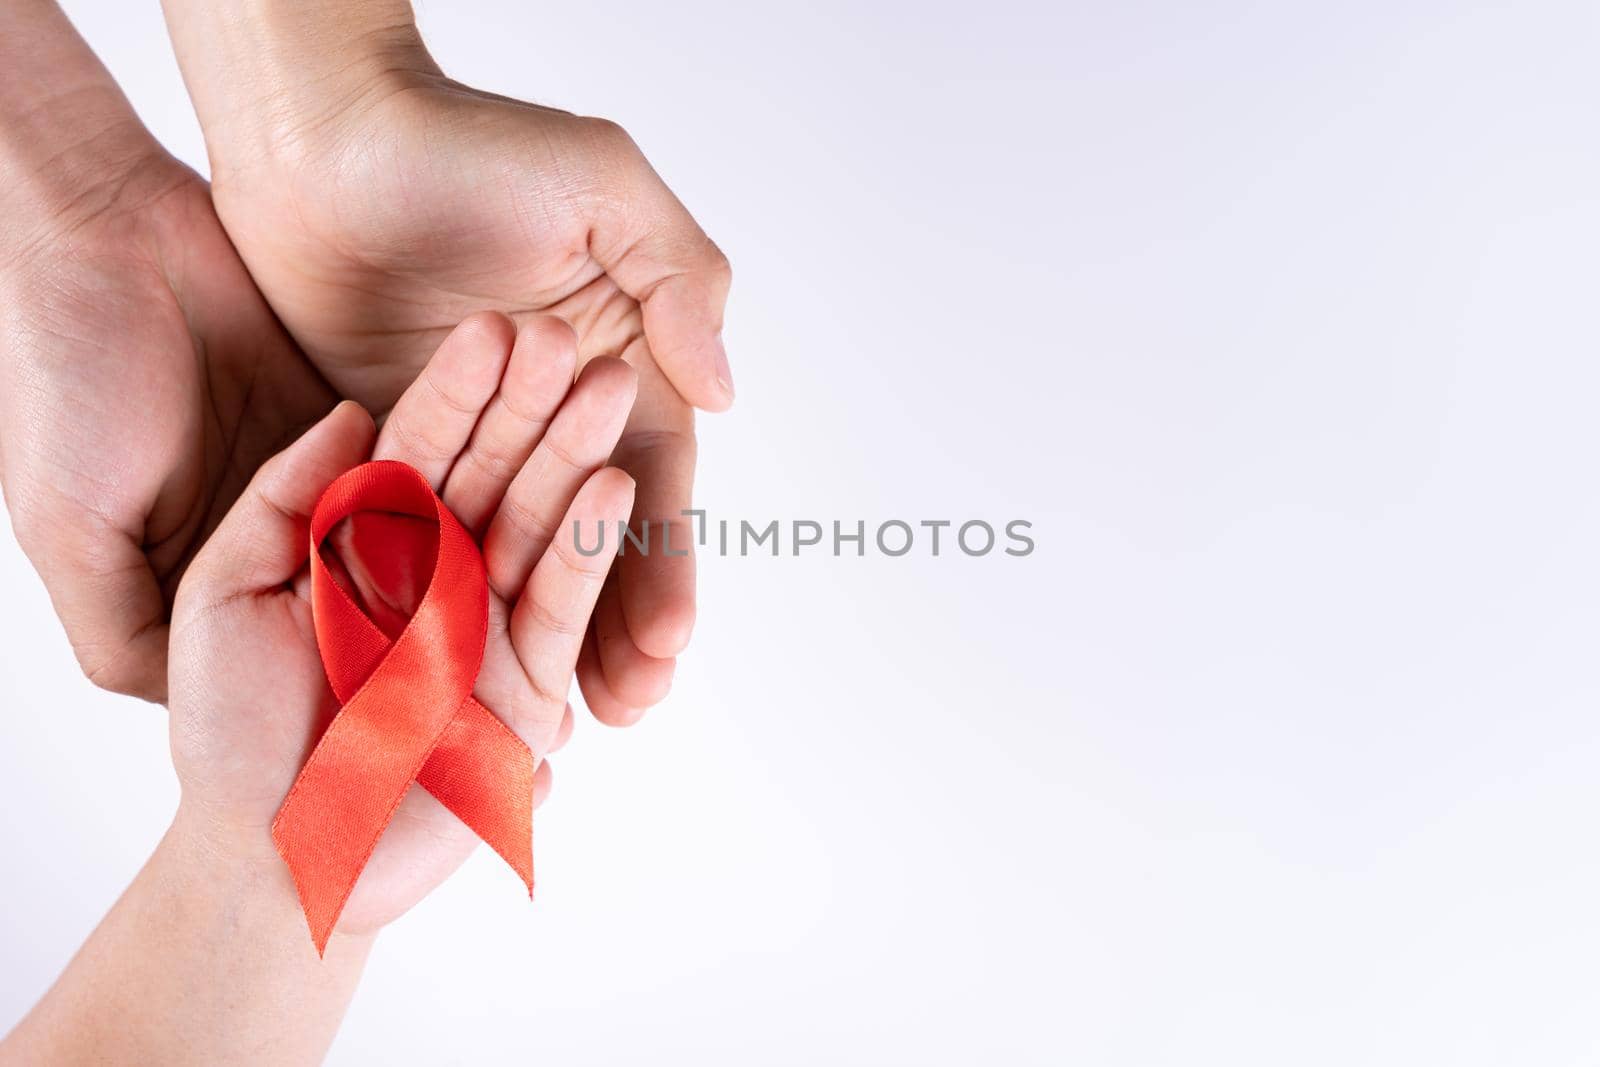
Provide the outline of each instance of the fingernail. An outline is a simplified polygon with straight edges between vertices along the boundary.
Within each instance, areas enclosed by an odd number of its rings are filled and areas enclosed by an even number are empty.
[[[735,393],[728,356],[720,334],[715,340],[715,370],[718,384],[730,400],[734,397]]]

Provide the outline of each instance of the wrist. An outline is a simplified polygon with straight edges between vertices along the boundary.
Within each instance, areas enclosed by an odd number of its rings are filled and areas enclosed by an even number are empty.
[[[398,91],[442,77],[422,41],[408,0],[347,0],[333,5],[320,0],[248,0],[221,5],[208,0],[163,0],[170,34],[205,136],[215,181],[236,170],[291,161],[308,150],[312,141]]]
[[[271,842],[270,831],[266,827],[248,828],[224,823],[185,801],[150,863],[172,905],[191,916],[195,928],[204,929],[221,918],[226,922],[216,930],[237,943],[235,949],[300,957],[314,953],[293,881]],[[359,934],[336,933],[327,950],[328,962],[363,957],[375,938],[376,932]]]
[[[181,1065],[227,1063],[316,1063],[322,1060],[357,983],[372,939],[368,937],[335,938],[319,960],[289,888],[287,896],[277,874],[248,852],[219,848],[219,840],[192,809],[182,809],[148,862],[50,990],[0,1049],[27,1063],[131,1062]]]
[[[172,161],[144,128],[112,78],[55,5],[35,0],[17,0],[0,6],[0,250],[11,258],[31,241],[100,210],[122,190],[137,191],[138,177],[154,170],[152,163]]]

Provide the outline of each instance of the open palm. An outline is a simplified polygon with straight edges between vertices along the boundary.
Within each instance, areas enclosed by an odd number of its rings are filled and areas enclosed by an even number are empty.
[[[339,393],[385,413],[453,324],[475,308],[495,307],[522,323],[535,314],[554,313],[575,327],[581,363],[611,355],[629,362],[639,374],[638,398],[612,459],[638,480],[635,520],[671,523],[673,555],[658,550],[625,557],[599,608],[579,676],[590,705],[606,722],[628,722],[664,695],[694,621],[694,575],[687,518],[695,457],[692,403],[718,411],[733,399],[719,335],[730,276],[726,260],[657,177],[627,135],[613,124],[476,92],[439,76],[418,74],[405,86],[364,101],[334,122],[298,129],[267,160],[217,161],[217,204],[225,224],[278,315]]]
[[[85,672],[102,686],[160,701],[166,690],[168,609],[182,570],[258,465],[333,405],[334,395],[279,325],[249,277],[215,215],[206,184],[139,131],[143,151],[99,192],[37,219],[0,277],[0,340],[8,354],[0,364],[0,446],[6,495],[18,540],[43,576]]]
[[[377,434],[369,416],[354,404],[345,404],[268,465],[195,563],[180,592],[173,632],[173,747],[186,805],[287,884],[287,873],[271,854],[269,824],[336,706],[322,670],[311,617],[305,526],[320,493],[339,473],[370,458],[403,460],[421,471],[467,528],[483,537],[490,592],[489,638],[474,694],[542,757],[561,744],[567,723],[566,698],[584,629],[607,570],[608,554],[585,558],[556,529],[625,520],[632,502],[632,481],[620,471],[601,468],[624,422],[634,389],[634,373],[616,359],[593,362],[572,385],[575,348],[569,329],[555,320],[532,320],[519,331],[500,315],[473,316],[449,336]],[[410,907],[458,866],[476,843],[471,831],[429,794],[414,786],[404,799],[350,897],[338,927],[346,931],[374,930]],[[337,572],[382,628],[392,628],[415,607],[426,587],[369,572],[347,537],[335,532]],[[548,789],[549,767],[541,764],[536,789]]]

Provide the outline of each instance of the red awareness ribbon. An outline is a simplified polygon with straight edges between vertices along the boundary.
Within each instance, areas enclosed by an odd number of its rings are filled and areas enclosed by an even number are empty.
[[[313,617],[319,652],[339,707],[274,819],[272,837],[293,876],[315,945],[321,954],[365,864],[413,780],[423,786],[507,861],[532,891],[531,821],[535,756],[522,740],[471,695],[485,651],[488,593],[484,565],[477,545],[421,474],[402,462],[375,460],[348,471],[329,486],[316,505],[310,528]],[[432,565],[425,593],[410,619],[387,634],[333,577],[321,545],[332,529],[347,517],[360,560],[381,590]]]

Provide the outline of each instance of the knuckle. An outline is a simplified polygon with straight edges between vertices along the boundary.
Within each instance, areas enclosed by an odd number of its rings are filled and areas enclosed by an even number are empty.
[[[559,537],[553,540],[551,547],[558,563],[585,583],[594,583],[604,579],[610,569],[613,556],[603,549],[592,556],[587,556],[576,551],[576,528],[573,538]]]
[[[725,252],[714,243],[710,243],[708,271],[713,280],[724,292],[731,287],[733,279],[733,270],[731,262]]]
[[[397,422],[391,421],[388,429],[399,447],[399,453],[413,456],[425,462],[440,462],[452,458],[451,450],[428,434],[410,425],[406,419]]]
[[[567,693],[556,691],[556,687],[538,671],[529,671],[526,676],[530,697],[525,707],[520,707],[517,712],[519,723],[527,733],[532,734],[538,748],[545,747],[559,728],[566,703]]]
[[[429,392],[444,408],[457,415],[475,417],[481,413],[481,404],[469,396],[463,395],[456,383],[448,379],[441,381],[438,372],[425,374],[423,380]]]
[[[59,531],[67,527],[62,514],[43,479],[25,471],[20,471],[4,481],[4,495],[14,536],[31,559],[36,556],[35,550],[49,544],[51,530]]]
[[[621,155],[625,155],[639,152],[637,146],[630,134],[618,123],[610,119],[601,117],[593,117],[586,120],[589,136],[600,146],[607,151]]]
[[[491,447],[475,448],[466,453],[466,461],[478,469],[487,479],[497,483],[509,482],[520,468],[517,457],[500,444]]]
[[[570,445],[560,438],[558,434],[552,433],[542,443],[546,455],[557,464],[574,473],[586,473],[590,468],[591,464],[584,462]]]
[[[90,683],[103,690],[123,695],[141,696],[144,688],[142,679],[130,671],[127,664],[114,657],[104,661],[96,661],[80,653],[77,658],[83,674]]]
[[[109,651],[86,649],[74,643],[74,654],[86,679],[102,690],[149,700],[159,699],[161,687],[158,674],[142,655],[142,640],[156,624],[148,624],[133,631],[120,646]]]
[[[673,495],[687,498],[697,457],[697,439],[692,426],[684,429],[663,428],[630,432],[622,438],[613,454],[613,462],[622,469],[638,472],[649,472],[649,479],[656,487],[670,490]]]
[[[523,602],[526,613],[524,623],[540,634],[567,637],[581,636],[587,624],[587,619],[574,619],[554,609],[537,596],[525,598]]]
[[[552,718],[551,707],[564,707],[565,697],[558,697],[549,693],[530,674],[528,684],[528,695],[514,704],[510,709],[511,723],[518,734],[538,753],[548,753],[560,726],[560,717]]]
[[[502,515],[512,528],[535,544],[546,544],[554,533],[554,528],[551,520],[522,498],[520,494],[508,493],[502,504]]]
[[[42,543],[43,530],[49,525],[40,516],[37,508],[26,502],[18,502],[8,507],[14,536],[23,550],[32,559],[34,555],[34,548]]]

